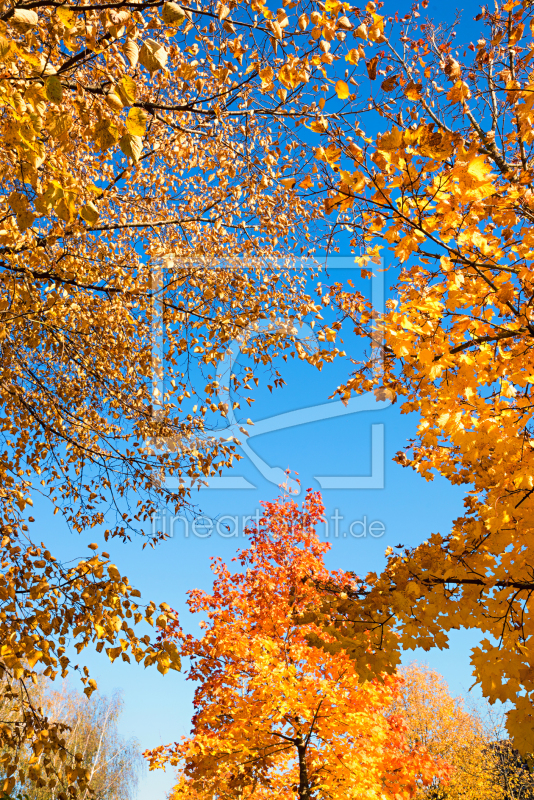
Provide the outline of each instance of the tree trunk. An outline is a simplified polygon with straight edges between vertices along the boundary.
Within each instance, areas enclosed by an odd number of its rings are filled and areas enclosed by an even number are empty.
[[[307,767],[305,758],[306,754],[306,745],[302,743],[302,739],[297,744],[298,757],[299,761],[299,787],[298,796],[299,800],[311,800],[311,790],[307,771]]]

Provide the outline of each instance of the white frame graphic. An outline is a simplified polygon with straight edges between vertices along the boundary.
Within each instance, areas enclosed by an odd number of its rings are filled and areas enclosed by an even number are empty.
[[[232,368],[245,342],[267,330],[287,329],[288,321],[282,319],[276,322],[268,321],[253,324],[237,339],[230,344],[218,368],[216,377],[220,387],[217,399],[228,406],[228,425],[224,428],[206,433],[206,439],[236,437],[243,453],[266,480],[278,486],[285,484],[292,493],[298,493],[299,487],[281,467],[273,467],[254,451],[250,444],[251,440],[260,435],[301,425],[366,411],[380,411],[392,404],[389,399],[378,401],[373,391],[350,398],[348,402],[337,400],[301,408],[256,421],[246,435],[242,431],[242,423],[237,422],[228,389]],[[385,466],[384,449],[384,423],[371,423],[371,475],[356,475],[314,476],[322,489],[384,489]],[[153,401],[156,413],[163,397],[163,375],[164,341],[161,303],[154,302],[153,325],[157,326],[153,356]],[[385,309],[383,263],[373,264],[373,275],[371,279],[371,302],[373,310],[373,323],[383,314]],[[255,485],[242,476],[232,474],[203,479],[202,489],[257,489]],[[373,324],[373,347],[371,353],[374,375],[378,381],[383,372],[382,339],[375,324]],[[318,348],[318,341],[309,325],[302,324],[299,328],[292,327],[291,334],[308,347]],[[354,263],[347,263],[351,259],[337,256],[328,258],[327,267],[313,266],[317,270],[354,269]],[[171,255],[156,265],[153,275],[153,291],[155,299],[162,293],[162,265],[167,259],[174,260]],[[183,485],[178,478],[166,477],[165,484],[171,490]]]

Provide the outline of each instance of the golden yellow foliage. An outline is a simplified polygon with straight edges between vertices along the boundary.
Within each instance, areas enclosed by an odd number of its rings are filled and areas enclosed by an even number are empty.
[[[378,324],[383,336],[384,377],[378,387],[374,363],[366,362],[338,391],[345,400],[354,392],[373,390],[402,403],[402,412],[416,412],[420,418],[414,445],[396,459],[430,481],[436,473],[466,488],[465,515],[455,520],[450,533],[434,534],[416,548],[388,554],[388,564],[382,575],[371,574],[347,600],[330,598],[341,614],[335,634],[353,655],[362,674],[394,669],[399,660],[399,649],[448,647],[448,631],[462,627],[478,629],[484,636],[472,654],[475,679],[490,702],[509,700],[508,729],[521,752],[534,751],[534,645],[531,600],[534,587],[534,448],[532,386],[534,382],[534,127],[532,67],[534,9],[530,0],[515,0],[482,9],[477,18],[476,44],[460,44],[465,29],[427,21],[416,11],[372,34],[376,7],[369,2],[357,33],[368,65],[380,34],[379,74],[389,75],[386,86],[367,80],[363,68],[358,74],[368,96],[367,108],[381,119],[366,128],[363,102],[358,129],[342,120],[322,138],[320,153],[322,173],[329,184],[325,211],[335,216],[335,224],[352,231],[352,245],[361,251],[360,264],[370,273],[379,253],[394,267],[394,284],[386,313]],[[371,316],[361,297],[340,287],[333,295],[343,312],[353,317],[358,335],[373,337]],[[346,175],[362,175],[355,189]],[[329,151],[339,154],[331,162],[321,155]],[[368,646],[377,647],[368,659]]]
[[[8,678],[27,683],[38,668],[50,676],[68,673],[67,639],[80,651],[91,644],[115,658],[153,664],[163,673],[180,665],[173,643],[155,644],[133,632],[136,623],[158,617],[154,604],[143,605],[121,571],[98,554],[64,567],[29,530],[26,517],[36,489],[49,498],[75,532],[108,525],[105,535],[128,539],[148,523],[162,502],[182,507],[192,484],[232,463],[237,441],[207,435],[229,412],[217,398],[216,368],[238,336],[253,363],[267,365],[275,352],[286,350],[319,365],[336,353],[329,345],[316,354],[294,349],[293,321],[319,314],[321,303],[305,291],[308,276],[292,266],[295,247],[307,252],[308,225],[321,212],[316,199],[294,189],[309,169],[297,159],[303,146],[296,126],[326,119],[304,103],[304,88],[317,74],[322,80],[334,59],[328,42],[342,42],[349,22],[343,2],[309,9],[314,24],[312,44],[301,49],[304,3],[268,7],[258,0],[191,7],[161,0],[147,4],[40,0],[15,6],[6,2],[0,7],[0,549],[0,667]],[[29,706],[22,691],[19,727],[0,723],[0,747],[5,744],[6,793],[12,790],[17,756],[12,741],[46,755],[37,762],[45,769],[60,746],[46,721]],[[231,387],[247,392],[254,375],[229,376]],[[159,477],[165,472],[177,479],[178,488],[172,492]],[[248,330],[265,322],[265,332],[246,340]],[[89,695],[97,684],[84,673],[85,690]],[[71,780],[85,788],[85,777],[74,770]],[[156,348],[165,339],[164,359]]]
[[[423,788],[418,792],[421,799],[441,794],[449,800],[504,800],[501,790],[495,785],[492,770],[491,737],[476,709],[466,709],[462,698],[452,697],[444,680],[439,674],[428,668],[414,663],[399,670],[404,682],[400,692],[400,697],[394,707],[406,722],[411,743],[420,742],[433,756],[444,759],[451,767],[447,782],[444,786],[437,781],[430,787]]]

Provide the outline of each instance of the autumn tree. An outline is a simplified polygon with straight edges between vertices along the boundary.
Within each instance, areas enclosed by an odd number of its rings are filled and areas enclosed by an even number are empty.
[[[452,696],[443,677],[433,670],[423,665],[413,663],[398,670],[403,682],[393,707],[403,718],[407,727],[409,743],[422,743],[432,756],[444,759],[451,766],[446,784],[438,780],[419,791],[420,800],[475,800],[479,798],[486,800],[530,800],[534,795],[534,778],[531,758],[526,759],[514,748],[504,729],[502,713],[498,713],[486,705],[472,703],[468,705],[463,697]]]
[[[300,181],[311,187],[314,160],[304,146],[308,130],[325,130],[326,115],[314,101],[313,80],[325,80],[351,27],[348,5],[330,1],[327,7],[300,2],[268,7],[259,0],[184,6],[162,0],[102,2],[33,0],[0,3],[0,391],[1,413],[0,504],[0,664],[8,687],[30,684],[37,665],[48,677],[69,673],[68,639],[80,652],[90,644],[114,658],[156,664],[162,672],[180,666],[172,642],[154,643],[134,631],[134,623],[156,619],[164,626],[166,606],[140,604],[138,593],[102,553],[65,566],[28,527],[28,507],[36,490],[48,497],[76,533],[101,524],[107,537],[143,532],[160,503],[183,506],[190,486],[233,462],[236,436],[209,436],[210,428],[224,426],[228,408],[218,400],[217,366],[237,337],[252,366],[227,379],[232,388],[246,395],[258,363],[267,366],[276,352],[290,352],[319,365],[336,353],[331,343],[310,354],[295,339],[295,323],[309,315],[324,342],[334,342],[336,331],[319,320],[321,298],[307,292],[308,273],[293,269],[292,255],[313,249],[312,223],[322,210],[313,192],[294,191]],[[59,728],[37,714],[25,690],[13,694],[20,701],[18,720],[0,724],[0,746],[13,755],[29,743],[45,773],[63,747]],[[17,781],[14,761],[5,764],[7,793]],[[169,492],[161,475],[178,477],[178,489]],[[80,663],[86,694],[96,686]],[[73,775],[84,791],[87,775],[81,770]]]
[[[508,738],[504,738],[492,743],[489,753],[489,766],[493,792],[505,800],[532,800],[534,796],[534,777],[532,769],[532,760],[521,755],[513,746]]]
[[[41,676],[31,690],[32,703],[41,707],[43,713],[64,726],[65,749],[55,755],[54,762],[56,784],[54,788],[47,786],[32,764],[31,750],[24,750],[19,765],[27,771],[29,779],[26,785],[20,787],[20,793],[28,800],[56,800],[60,792],[66,792],[71,781],[69,774],[71,770],[82,767],[88,770],[89,781],[86,797],[91,797],[95,800],[130,800],[135,794],[139,772],[143,765],[139,743],[134,739],[127,740],[117,731],[123,703],[119,694],[115,692],[109,699],[97,692],[89,698],[63,683],[59,689]],[[17,708],[15,703],[4,700],[2,715],[3,720],[12,715],[16,718]],[[17,786],[12,793],[17,794]]]
[[[480,797],[486,800],[505,800],[494,778],[494,747],[498,742],[495,727],[485,720],[475,705],[469,708],[463,698],[452,696],[443,677],[436,672],[423,665],[413,663],[398,670],[403,682],[393,707],[403,718],[407,727],[409,743],[421,743],[432,756],[445,760],[451,766],[446,785],[436,779],[431,785],[420,790],[419,797],[431,800],[475,800]]]
[[[331,294],[342,314],[354,321],[356,332],[383,349],[383,377],[370,357],[357,365],[354,373],[338,391],[341,397],[371,389],[400,403],[402,412],[419,414],[416,439],[396,460],[430,481],[436,473],[466,488],[465,514],[453,522],[452,531],[431,535],[419,546],[396,553],[388,549],[388,563],[381,575],[369,574],[345,599],[343,587],[330,587],[324,613],[338,609],[337,626],[329,630],[353,655],[362,675],[369,669],[368,641],[377,646],[376,672],[396,668],[401,649],[447,647],[449,631],[463,627],[477,629],[484,635],[471,654],[475,679],[490,702],[509,701],[508,729],[520,751],[534,751],[534,640],[532,635],[534,464],[531,388],[534,378],[533,267],[533,98],[532,68],[534,8],[530,0],[511,0],[482,7],[470,26],[427,18],[426,0],[401,17],[382,16],[378,4],[369,3],[359,15],[355,46],[346,57],[352,73],[338,85],[339,120],[332,124],[315,154],[328,189],[324,207],[335,229],[349,230],[364,276],[382,268],[376,259],[384,258],[393,284],[387,310],[372,332],[372,314],[362,294],[333,286]],[[349,97],[353,81],[360,93]]]
[[[148,752],[151,770],[168,764],[179,766],[178,782],[171,794],[173,800],[180,798],[300,798],[395,798],[412,797],[417,786],[428,783],[434,775],[446,775],[443,759],[430,757],[425,747],[408,741],[405,720],[389,707],[399,695],[399,678],[394,676],[361,684],[349,658],[340,648],[333,655],[309,646],[307,637],[316,628],[301,617],[318,594],[310,575],[325,580],[329,574],[322,559],[330,546],[319,541],[314,528],[324,518],[320,497],[309,490],[302,508],[289,498],[264,504],[265,513],[257,529],[249,531],[250,545],[236,556],[237,573],[216,558],[213,563],[214,581],[212,592],[190,591],[189,603],[191,611],[202,616],[200,639],[183,633],[176,622],[170,624],[163,635],[177,640],[181,657],[189,659],[188,678],[196,683],[192,733],[180,742]],[[343,573],[335,573],[337,581],[347,578]]]

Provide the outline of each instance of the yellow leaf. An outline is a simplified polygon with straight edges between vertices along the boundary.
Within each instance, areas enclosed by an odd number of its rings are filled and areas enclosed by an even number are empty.
[[[387,152],[395,151],[402,147],[403,143],[403,134],[396,126],[390,131],[377,139],[377,150]]]
[[[131,134],[126,134],[120,139],[119,145],[122,151],[127,157],[132,159],[134,163],[138,163],[142,150],[143,145],[142,141],[142,137]]]
[[[74,220],[77,215],[74,204],[73,200],[72,195],[65,195],[59,202],[56,207],[56,212],[58,216],[66,222],[70,222]]]
[[[147,39],[143,44],[139,53],[139,61],[149,72],[152,76],[156,72],[164,67],[167,61],[168,55],[165,47],[158,42],[152,39]]]
[[[161,12],[162,19],[165,23],[173,26],[178,27],[182,24],[186,17],[182,8],[177,4],[173,2],[165,2]]]
[[[467,167],[467,171],[470,177],[480,182],[486,182],[488,175],[491,171],[491,168],[486,161],[484,156],[478,156],[471,161]]]
[[[447,94],[447,98],[450,102],[461,103],[466,99],[470,98],[471,94],[470,90],[468,86],[465,82],[460,80],[461,81],[457,81]]]
[[[12,50],[12,46],[10,41],[6,39],[2,36],[0,36],[0,60],[5,60]]]
[[[128,106],[135,102],[137,94],[137,89],[135,81],[129,76],[125,75],[118,84],[116,89],[122,101],[124,106]]]
[[[119,140],[119,132],[115,124],[108,118],[103,118],[98,122],[93,131],[93,137],[95,142],[101,151],[105,151]]]
[[[123,46],[123,52],[126,56],[132,68],[135,68],[138,62],[139,58],[139,49],[137,43],[132,39],[127,39]]]
[[[33,668],[38,661],[43,657],[43,653],[39,651],[33,651],[32,653],[28,654],[26,658],[27,662],[31,669],[32,668]]]
[[[347,99],[350,95],[350,90],[348,84],[342,80],[338,80],[335,86],[335,90],[337,95],[339,99]]]
[[[322,133],[326,132],[328,128],[328,122],[326,118],[320,115],[319,119],[315,120],[307,127],[314,132]]]
[[[17,224],[21,232],[23,232],[32,226],[36,218],[35,214],[28,210],[26,210],[16,215]],[[27,503],[24,501],[19,501],[17,505],[23,509]]]
[[[90,225],[94,224],[99,218],[99,213],[97,208],[95,204],[90,201],[83,206],[80,212],[80,216]]]
[[[415,101],[421,97],[422,86],[421,82],[416,84],[414,81],[409,81],[409,82],[404,89],[404,93],[408,100]]]
[[[9,23],[11,24],[23,33],[38,25],[38,15],[33,9],[17,8],[9,19]]]
[[[8,202],[12,210],[17,214],[24,212],[27,208],[28,204],[28,197],[23,193],[17,191],[13,191],[8,197]]]
[[[56,13],[65,28],[69,29],[73,27],[76,21],[76,12],[69,6],[66,5],[56,8]]]
[[[292,189],[295,185],[296,181],[296,178],[287,178],[285,179],[281,179],[280,182],[284,187],[288,189]]]
[[[158,658],[157,663],[157,667],[158,671],[162,674],[166,674],[171,666],[171,661],[166,653],[162,653]]]
[[[116,111],[121,111],[124,105],[118,93],[114,89],[105,96],[106,103],[109,107]]]
[[[262,86],[266,86],[271,84],[274,76],[274,71],[270,65],[258,71],[259,76],[262,82]]]
[[[54,112],[47,118],[47,126],[48,130],[53,137],[58,139],[65,134],[71,129],[73,122],[72,114],[65,112],[60,113]]]

